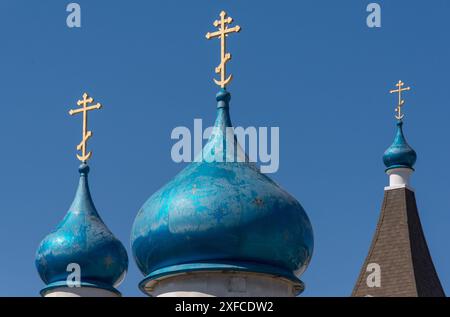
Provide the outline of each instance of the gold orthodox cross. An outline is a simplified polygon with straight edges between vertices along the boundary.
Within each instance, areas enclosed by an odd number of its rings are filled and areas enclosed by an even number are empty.
[[[222,88],[226,87],[232,79],[231,73],[227,79],[226,74],[226,64],[231,58],[231,54],[226,52],[226,38],[229,33],[239,32],[241,29],[241,27],[237,25],[237,26],[231,28],[227,28],[227,24],[231,24],[234,20],[230,17],[226,17],[227,13],[223,10],[220,14],[220,20],[214,21],[213,25],[219,28],[219,30],[215,32],[209,32],[205,35],[207,39],[215,38],[219,38],[221,42],[221,61],[219,65],[215,69],[215,71],[218,75],[220,72],[220,81],[214,79],[214,82]]]
[[[87,142],[90,137],[92,137],[92,131],[89,131],[87,126],[88,122],[87,117],[88,111],[93,110],[99,109],[103,106],[99,103],[92,106],[86,106],[95,102],[93,98],[89,97],[87,93],[83,93],[83,100],[78,100],[77,105],[83,107],[78,109],[69,111],[69,115],[74,115],[83,112],[83,121],[82,140],[77,146],[77,150],[82,152],[81,155],[77,154],[77,158],[84,163],[92,156],[92,152],[86,153]]]
[[[393,93],[398,93],[398,106],[396,107],[396,111],[397,113],[395,117],[398,119],[396,120],[402,120],[404,116],[404,114],[402,114],[401,110],[405,102],[402,98],[402,92],[404,91],[408,91],[412,88],[408,87],[402,88],[404,85],[404,84],[400,79],[396,85],[397,88],[399,89],[392,90],[390,91],[391,95]]]

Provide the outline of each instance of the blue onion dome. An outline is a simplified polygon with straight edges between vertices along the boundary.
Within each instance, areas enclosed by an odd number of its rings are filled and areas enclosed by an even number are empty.
[[[159,279],[181,273],[200,271],[243,271],[267,274],[284,278],[292,281],[299,292],[303,291],[303,283],[298,279],[309,264],[313,250],[313,233],[311,224],[307,215],[298,201],[267,176],[261,173],[254,163],[249,162],[248,157],[239,145],[233,132],[229,112],[230,93],[223,89],[217,95],[217,116],[213,131],[207,143],[198,157],[184,169],[172,180],[149,198],[139,211],[134,222],[131,235],[132,249],[135,261],[145,277],[140,286],[142,291]],[[235,150],[229,151],[230,143]]]
[[[89,167],[86,163],[79,167],[80,177],[78,188],[74,200],[65,217],[55,230],[43,239],[37,251],[35,262],[38,271],[41,278],[47,286],[41,292],[42,296],[52,288],[67,286],[67,278],[72,272],[67,265],[74,263],[79,265],[81,275],[80,282],[80,287],[92,287],[105,289],[120,294],[115,288],[120,284],[126,275],[128,264],[128,258],[125,248],[118,239],[114,236],[101,219],[92,200],[88,184],[88,177]]]
[[[403,121],[397,121],[397,130],[396,135],[394,141],[390,147],[386,150],[383,156],[383,161],[388,171],[389,170],[395,168],[410,168],[412,170],[417,158],[417,154],[409,145],[406,140],[403,133]]]

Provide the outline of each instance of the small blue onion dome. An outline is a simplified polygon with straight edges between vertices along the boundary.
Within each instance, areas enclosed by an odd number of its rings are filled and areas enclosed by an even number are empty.
[[[177,274],[198,271],[244,271],[267,274],[291,280],[299,293],[303,290],[303,284],[298,278],[308,266],[313,252],[313,233],[311,224],[306,213],[298,201],[267,176],[261,173],[255,164],[249,162],[248,157],[239,145],[233,132],[229,113],[230,94],[225,90],[221,90],[216,97],[218,102],[217,117],[213,131],[207,143],[198,157],[167,184],[151,196],[144,204],[138,213],[134,222],[131,235],[132,249],[135,261],[145,277],[139,286],[143,292],[159,279]],[[230,143],[234,146],[235,151],[227,151]]]
[[[397,121],[397,130],[396,135],[394,141],[390,147],[385,151],[383,157],[383,161],[388,171],[389,170],[395,168],[411,168],[412,170],[417,158],[417,153],[410,147],[405,138],[403,132],[403,121]]]
[[[80,269],[80,287],[92,287],[105,289],[120,294],[115,288],[122,282],[126,274],[128,265],[128,258],[125,248],[121,243],[110,231],[99,216],[92,200],[88,184],[88,177],[89,167],[86,163],[79,166],[80,178],[78,188],[73,202],[65,217],[55,230],[43,239],[36,253],[35,263],[40,276],[47,286],[41,291],[42,295],[54,288],[68,286],[67,280],[72,271],[69,264],[78,264]]]

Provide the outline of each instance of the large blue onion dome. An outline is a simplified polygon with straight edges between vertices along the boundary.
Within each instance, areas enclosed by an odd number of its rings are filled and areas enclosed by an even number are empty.
[[[310,262],[313,250],[313,231],[307,215],[299,202],[251,163],[237,142],[233,132],[227,128],[232,127],[229,112],[230,93],[223,89],[217,95],[218,106],[217,117],[213,131],[202,152],[203,160],[198,157],[167,184],[151,196],[144,204],[138,213],[132,229],[131,240],[134,259],[145,278],[139,285],[143,292],[159,279],[181,273],[197,271],[244,271],[267,274],[284,278],[293,282],[299,293],[303,290],[303,283],[298,279]],[[234,152],[226,150],[229,143],[235,148]],[[238,156],[242,157],[240,161],[232,160]]]
[[[67,280],[72,271],[68,269],[68,265],[74,263],[79,265],[81,276],[80,287],[92,287],[105,289],[120,294],[115,288],[120,284],[126,275],[128,264],[128,258],[125,248],[118,239],[114,236],[101,219],[92,200],[88,184],[88,177],[89,167],[86,163],[79,167],[80,177],[78,188],[74,200],[65,217],[55,230],[43,239],[37,251],[35,263],[40,276],[47,286],[41,291],[42,295],[54,288],[67,286]]]
[[[385,151],[383,157],[383,161],[388,171],[389,170],[395,168],[411,168],[412,170],[417,158],[417,153],[410,147],[405,138],[403,132],[403,121],[397,121],[397,130],[396,135],[394,141],[390,147]]]

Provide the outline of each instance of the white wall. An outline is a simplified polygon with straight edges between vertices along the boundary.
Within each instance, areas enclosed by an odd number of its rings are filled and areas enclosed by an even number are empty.
[[[192,272],[164,278],[158,281],[153,281],[147,285],[150,296],[167,297],[208,297],[212,296],[217,297],[291,297],[298,294],[294,287],[294,283],[286,279],[278,277],[262,274],[242,272]]]
[[[121,297],[118,294],[107,290],[103,289],[88,287],[75,287],[71,288],[67,287],[60,287],[49,290],[43,297]]]

